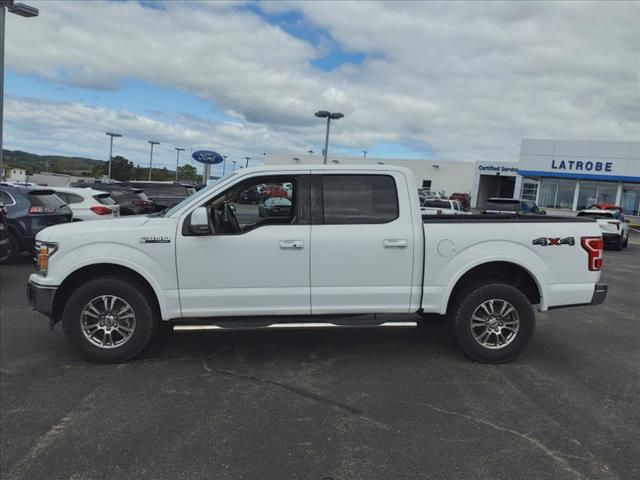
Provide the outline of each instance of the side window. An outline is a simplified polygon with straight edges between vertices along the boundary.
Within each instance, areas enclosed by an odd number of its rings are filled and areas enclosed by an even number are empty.
[[[275,177],[255,177],[232,187],[223,194],[215,198],[207,205],[216,234],[225,234],[244,233],[262,226],[271,225],[283,225],[297,223],[301,223],[298,214],[299,201],[298,197],[299,183],[297,177]]]
[[[397,190],[393,177],[386,175],[322,175],[322,182],[324,224],[378,224],[390,222],[398,218],[399,211]]]
[[[63,192],[55,192],[55,193],[63,202],[67,204],[70,203],[69,200],[67,193]]]
[[[69,193],[64,193],[65,197],[60,197],[62,198],[70,204],[75,204],[84,202],[83,201],[83,197],[80,196],[75,194]],[[62,196],[59,193],[58,196]]]
[[[10,206],[15,204],[16,203],[12,197],[11,196],[11,195],[4,191],[0,191],[0,202],[4,204],[6,206]]]

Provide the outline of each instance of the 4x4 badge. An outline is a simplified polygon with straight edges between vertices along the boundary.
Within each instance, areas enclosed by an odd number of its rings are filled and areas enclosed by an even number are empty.
[[[568,245],[572,246],[575,245],[575,241],[574,237],[557,238],[542,237],[532,240],[533,245],[548,246],[555,246]]]

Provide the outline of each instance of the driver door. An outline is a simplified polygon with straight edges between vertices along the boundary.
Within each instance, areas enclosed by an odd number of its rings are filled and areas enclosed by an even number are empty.
[[[196,317],[263,315],[310,315],[310,260],[309,253],[310,231],[310,201],[309,176],[298,171],[293,174],[263,175],[257,174],[249,178],[241,179],[222,193],[202,203],[208,208],[211,233],[195,235],[188,230],[189,214],[182,218],[177,237],[176,253],[180,301],[183,317]]]

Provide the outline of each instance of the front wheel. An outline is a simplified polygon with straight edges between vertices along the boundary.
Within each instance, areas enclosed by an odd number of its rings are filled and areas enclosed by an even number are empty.
[[[520,290],[505,284],[496,283],[488,285],[472,287],[458,296],[458,300],[454,306],[453,327],[456,339],[463,352],[472,359],[484,363],[505,363],[511,361],[525,347],[535,328],[535,314],[527,297]]]
[[[150,341],[156,328],[157,320],[153,307],[149,301],[145,289],[136,282],[123,277],[108,276],[92,280],[82,285],[69,297],[63,312],[63,328],[68,339],[87,360],[98,363],[115,363],[124,362],[138,355]]]

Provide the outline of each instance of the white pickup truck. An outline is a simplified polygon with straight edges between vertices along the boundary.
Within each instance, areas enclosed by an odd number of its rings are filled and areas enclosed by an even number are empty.
[[[384,314],[408,314],[414,317],[392,316],[393,320],[439,315],[447,318],[463,351],[474,360],[495,363],[509,361],[526,345],[535,328],[534,307],[541,311],[561,307],[603,303],[608,287],[599,283],[602,260],[602,233],[592,219],[477,215],[459,216],[421,216],[415,176],[407,169],[391,166],[329,166],[263,167],[243,169],[161,213],[97,222],[83,222],[46,228],[37,235],[37,271],[29,277],[28,296],[32,307],[48,316],[52,325],[61,321],[68,339],[92,362],[123,362],[139,354],[163,322],[183,327],[238,328],[285,326],[293,322],[315,325],[388,325]],[[266,201],[287,189],[290,205]]]

